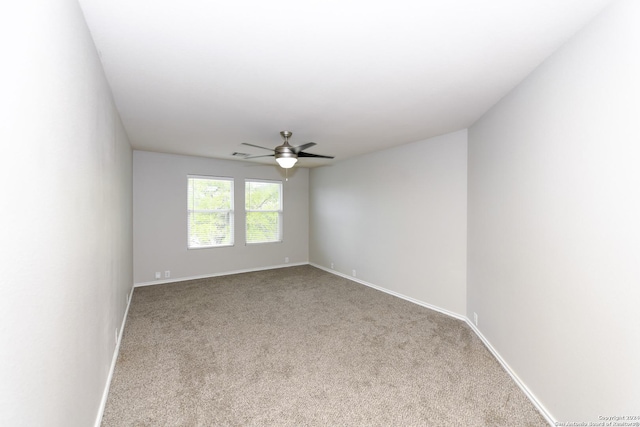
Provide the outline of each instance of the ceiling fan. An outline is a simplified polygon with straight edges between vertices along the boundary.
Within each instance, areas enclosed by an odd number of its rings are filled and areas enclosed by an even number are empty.
[[[288,140],[292,135],[292,131],[281,131],[280,134],[284,140],[283,144],[278,146],[273,149],[260,146],[248,143],[241,143],[244,145],[259,148],[270,151],[273,151],[273,154],[252,156],[245,157],[245,159],[250,159],[264,157],[269,157],[273,156],[281,167],[285,169],[292,168],[297,161],[299,157],[307,157],[332,159],[335,157],[308,153],[303,151],[318,144],[311,142],[296,146],[291,146]]]

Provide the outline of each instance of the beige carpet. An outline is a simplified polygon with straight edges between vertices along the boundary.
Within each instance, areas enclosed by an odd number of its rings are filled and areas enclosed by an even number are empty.
[[[302,266],[135,289],[102,426],[516,426],[547,426],[545,421],[465,323],[309,266]]]

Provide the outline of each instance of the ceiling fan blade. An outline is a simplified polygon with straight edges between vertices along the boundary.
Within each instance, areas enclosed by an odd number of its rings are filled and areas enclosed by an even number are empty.
[[[270,151],[274,151],[274,149],[272,148],[268,148],[252,144],[248,143],[242,143],[240,144],[245,145],[253,147],[259,148]]]
[[[297,155],[299,156],[297,157],[305,157],[318,158],[322,158],[333,159],[334,157],[335,156],[330,156],[320,155],[303,152],[299,152]]]
[[[244,159],[250,159],[266,157],[274,157],[275,155],[276,154],[273,154],[269,155],[262,155],[252,156],[244,157]]]
[[[297,154],[304,150],[314,146],[317,145],[317,144],[313,142],[308,142],[310,143],[303,144],[298,146],[292,147],[292,150]]]

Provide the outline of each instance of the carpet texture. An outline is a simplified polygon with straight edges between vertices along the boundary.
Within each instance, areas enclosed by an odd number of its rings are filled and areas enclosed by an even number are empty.
[[[104,416],[102,426],[518,426],[547,426],[544,419],[465,323],[307,265],[135,289]]]

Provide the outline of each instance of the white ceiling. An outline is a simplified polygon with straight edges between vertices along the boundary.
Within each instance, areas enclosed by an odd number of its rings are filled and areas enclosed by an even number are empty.
[[[396,145],[412,142],[468,127],[605,6],[610,0],[277,0],[80,0],[128,135],[135,149],[230,159],[233,152],[269,154],[240,144],[244,142],[271,147],[281,144],[280,130],[293,131],[292,145],[313,141],[319,144],[308,152],[335,155],[334,161]],[[333,162],[319,159],[302,159],[299,164],[308,167]]]

